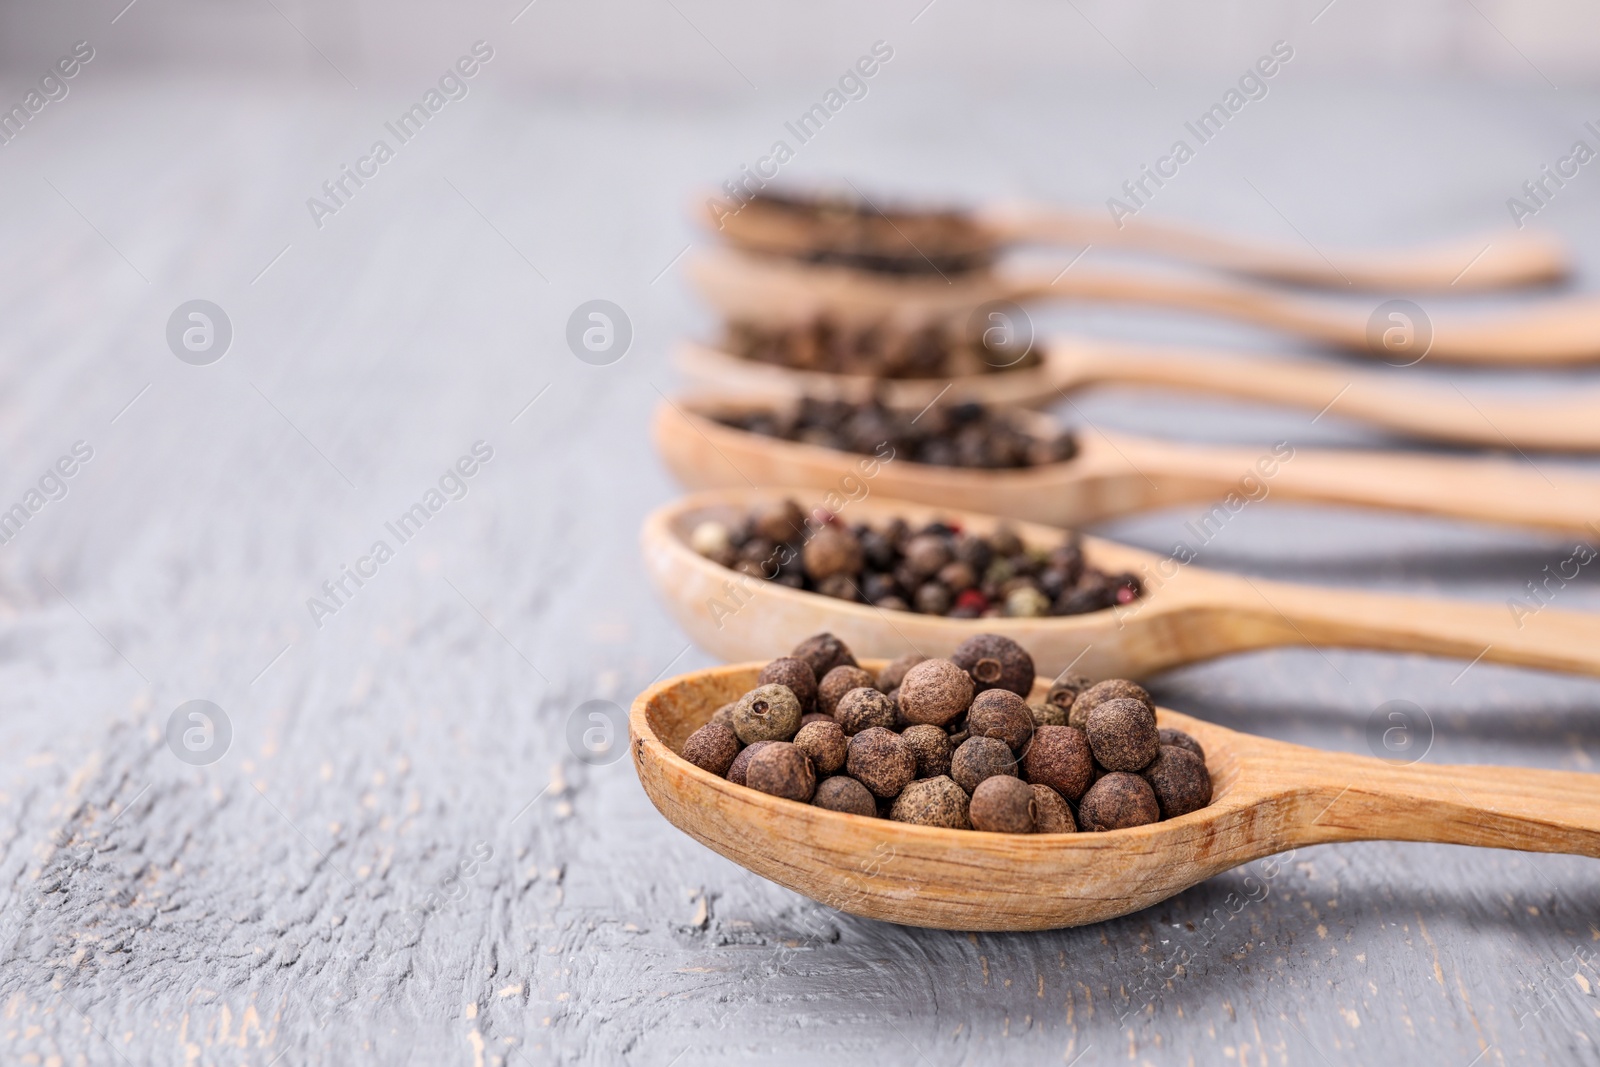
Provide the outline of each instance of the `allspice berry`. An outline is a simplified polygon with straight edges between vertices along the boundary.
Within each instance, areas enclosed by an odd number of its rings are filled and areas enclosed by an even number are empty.
[[[787,686],[800,702],[803,712],[812,712],[816,706],[818,679],[807,662],[797,657],[781,657],[770,662],[761,670],[757,680],[757,685],[778,684]]]
[[[868,728],[877,727],[892,729],[896,726],[896,707],[889,697],[874,687],[860,687],[847,691],[838,701],[833,715],[844,734],[852,736]],[[835,671],[850,671],[856,669],[845,667]]]
[[[709,721],[722,723],[731,729],[733,726],[733,711],[737,702],[731,702],[720,706]]]
[[[1028,705],[1036,727],[1048,725],[1067,725],[1068,709],[1058,704],[1054,704],[1047,701],[1042,703],[1035,703]]]
[[[970,829],[968,793],[948,777],[940,776],[913,782],[906,786],[894,802],[888,816],[893,820],[918,825],[958,829]]]
[[[1017,776],[1016,759],[1009,746],[999,739],[971,736],[954,750],[951,761],[951,776],[960,787],[970,793],[985,779],[998,775]]]
[[[1067,724],[1083,728],[1092,709],[1111,699],[1134,699],[1142,702],[1153,711],[1155,707],[1148,693],[1136,683],[1122,679],[1108,679],[1086,689],[1073,701]]]
[[[807,576],[818,582],[837,575],[852,576],[860,573],[864,560],[862,547],[854,534],[840,526],[828,525],[821,528],[802,548],[802,563]]]
[[[1090,679],[1082,675],[1066,673],[1054,680],[1046,696],[1046,703],[1060,708],[1065,712],[1069,711],[1079,695],[1094,684]]]
[[[753,757],[746,771],[746,784],[750,787],[772,795],[804,803],[811,801],[816,785],[815,772],[809,758],[794,744],[786,742],[774,742]]]
[[[832,722],[836,721],[833,716],[819,712],[808,712],[802,716],[801,723],[801,728],[813,722]]]
[[[842,697],[853,689],[868,688],[875,689],[873,675],[857,666],[843,665],[834,668],[821,678],[818,688],[818,710],[837,717],[837,707]]]
[[[902,740],[912,752],[916,763],[916,778],[921,779],[949,775],[954,747],[948,734],[939,727],[927,724],[908,726],[900,735]]]
[[[1035,833],[1077,833],[1077,825],[1070,807],[1060,794],[1046,785],[1035,783],[1030,786],[1035,799]]]
[[[810,758],[817,774],[824,777],[837,774],[844,765],[847,752],[847,741],[845,733],[836,722],[820,722],[801,726],[792,743]]]
[[[1174,818],[1209,805],[1212,794],[1212,783],[1203,759],[1187,749],[1174,745],[1160,745],[1159,755],[1142,771],[1143,778],[1151,785],[1163,820]]]
[[[849,741],[846,767],[849,775],[859,781],[876,796],[885,799],[895,797],[914,779],[916,770],[915,757],[900,736],[885,728],[873,727],[854,735]]]
[[[899,689],[899,706],[906,721],[913,724],[947,725],[965,711],[972,701],[974,690],[973,680],[966,670],[948,659],[930,659],[914,665],[906,673]]]
[[[802,536],[805,531],[805,517],[798,505],[792,500],[787,499],[780,502],[761,503],[754,506],[750,518],[750,531],[753,535],[774,543],[790,542]]]
[[[1109,771],[1134,772],[1141,770],[1156,757],[1160,742],[1155,716],[1148,705],[1135,699],[1116,698],[1098,705],[1089,712],[1084,729],[1095,760]]]
[[[683,758],[698,767],[718,776],[724,776],[739,752],[739,741],[734,731],[722,723],[710,722],[695,731],[685,740],[682,751]]]
[[[1113,830],[1154,823],[1160,819],[1160,809],[1151,785],[1140,775],[1124,772],[1107,773],[1092,785],[1079,803],[1078,818],[1082,829],[1096,832]]]
[[[805,660],[811,665],[815,678],[820,681],[834,667],[842,665],[856,666],[857,662],[847,646],[831,633],[824,632],[809,637],[796,646],[789,655]]]
[[[1028,706],[1021,697],[1006,689],[992,689],[978,693],[974,698],[968,711],[968,729],[972,736],[994,737],[1003,741],[1015,752],[1022,752],[1034,732],[1033,716]]]
[[[1190,751],[1204,761],[1205,755],[1203,748],[1193,737],[1185,732],[1171,728],[1160,728],[1159,733],[1161,745],[1173,745]]]
[[[876,800],[868,790],[855,779],[842,775],[824,779],[818,784],[812,801],[814,805],[828,810],[870,817],[878,816]]]
[[[745,747],[740,751],[732,762],[726,773],[728,780],[739,785],[747,785],[747,771],[750,762],[761,750],[777,742],[767,741],[757,741]]]
[[[876,687],[886,693],[891,693],[900,686],[906,672],[913,666],[927,658],[915,652],[903,654],[891,661],[877,676]]]
[[[971,675],[978,692],[996,688],[1007,690],[1025,698],[1031,690],[1035,680],[1033,659],[1015,640],[994,634],[978,634],[964,641],[951,655],[951,660]]]
[[[1036,802],[1031,787],[1018,779],[1002,775],[983,780],[972,793],[969,809],[969,818],[975,830],[1005,833],[1033,833],[1035,826]]]
[[[1069,800],[1078,801],[1089,787],[1094,777],[1094,768],[1091,750],[1084,731],[1069,726],[1047,725],[1037,729],[1022,761],[1023,775],[1028,782],[1047,786]]]
[[[799,701],[788,687],[776,683],[757,687],[744,695],[736,704],[733,714],[733,727],[740,740],[747,744],[760,740],[789,741],[799,729],[802,711]]]

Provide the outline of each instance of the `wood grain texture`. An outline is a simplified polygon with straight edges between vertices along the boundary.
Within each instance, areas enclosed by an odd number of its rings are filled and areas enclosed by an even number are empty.
[[[1096,927],[1022,935],[912,930],[835,912],[745,871],[670,827],[624,761],[587,765],[567,746],[568,717],[591,698],[623,705],[660,678],[712,664],[658,603],[636,549],[641,521],[678,492],[647,441],[650,412],[674,387],[669,348],[712,327],[672,262],[694,238],[682,194],[735,171],[794,111],[757,72],[755,95],[666,8],[651,48],[685,50],[726,97],[525,97],[508,50],[319,231],[304,203],[477,37],[561,35],[560,9],[539,3],[512,27],[513,10],[470,8],[425,20],[431,50],[400,84],[346,84],[267,6],[258,15],[308,74],[295,84],[82,77],[0,156],[0,236],[9,252],[0,301],[0,500],[9,508],[79,438],[96,454],[0,553],[0,1061],[46,1065],[571,1064],[1124,1064],[1571,1064],[1595,1057],[1596,861],[1442,845],[1367,842],[1306,847],[1209,880],[1170,901]],[[1577,107],[1600,114],[1592,93],[1315,93],[1308,82],[1275,95],[1171,189],[1171,215],[1277,238],[1291,235],[1237,175],[1244,172],[1314,241],[1354,246],[1489,227]],[[1364,755],[1373,710],[1408,699],[1432,718],[1431,761],[1594,771],[1600,684],[1493,666],[1328,648],[1258,652],[1152,679],[1161,703],[1245,732]],[[978,97],[915,81],[916,38],[906,36],[904,82],[881,81],[807,149],[804,165],[908,187],[933,177],[972,198],[1031,174],[1060,202],[1101,203],[1109,169],[1167,143],[1184,105],[1127,83]],[[1161,555],[1188,538],[1204,567],[1271,579],[1458,596],[1497,607],[1573,555],[1568,540],[1414,519],[1251,505],[1200,545],[1191,506],[1093,531]],[[1178,409],[1106,393],[1072,400],[1107,431],[1265,444],[1384,445],[1383,439],[1337,421],[1194,403]],[[319,629],[305,601],[360,556],[480,438],[496,456]],[[563,339],[573,309],[599,296],[624,305],[637,331],[628,357],[608,368],[579,363]],[[217,701],[233,720],[232,749],[209,768],[181,764],[160,738],[173,708],[195,697]],[[210,368],[176,361],[163,336],[173,308],[197,296],[223,305],[235,324],[233,349]],[[1263,338],[1080,309],[1058,325],[1237,347]],[[184,29],[189,10],[141,2],[127,11],[59,6],[62,19],[95,14],[108,66],[124,27]],[[1573,182],[1550,213],[1594,264],[1593,193]],[[1600,589],[1585,566],[1542,612],[1600,609]],[[1576,379],[1500,380],[1450,374],[1464,391],[1567,388]],[[1372,129],[1403,130],[1403,166],[1370,166]],[[792,98],[808,99],[840,74],[832,58]],[[1004,151],[972,150],[981,129]],[[940,25],[939,3],[912,30]]]

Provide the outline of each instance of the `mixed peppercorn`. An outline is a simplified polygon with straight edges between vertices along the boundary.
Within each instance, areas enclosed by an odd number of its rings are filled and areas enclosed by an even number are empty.
[[[1153,703],[1141,686],[1119,678],[1096,683],[1072,674],[1056,680],[1041,703],[1027,703],[1034,681],[1032,658],[1015,641],[988,633],[968,639],[948,659],[903,655],[875,675],[861,668],[844,643],[827,633],[813,636],[760,671],[756,687],[720,709],[682,745],[682,757],[702,769],[758,791],[839,812],[938,827],[1012,833],[1062,833],[1115,830],[1182,816],[1210,804],[1213,789],[1201,746],[1185,732],[1158,728]]]
[[[741,522],[704,521],[691,532],[690,546],[701,555],[747,575],[848,601],[869,603],[881,608],[960,618],[1069,616],[1131,603],[1143,593],[1140,581],[1134,574],[1109,574],[1087,563],[1079,536],[1068,533],[1059,545],[1047,550],[1025,544],[1013,528],[1002,526],[987,535],[968,532],[954,522],[933,522],[913,527],[899,518],[880,525],[846,523],[821,509],[807,517],[792,499],[757,505]]]
[[[910,329],[881,325],[862,327],[843,325],[822,316],[803,323],[779,326],[737,321],[728,323],[723,348],[742,359],[799,370],[892,379],[944,378],[999,373],[1036,366],[1042,362],[1038,347],[1030,345],[1018,352],[1019,342],[1010,347],[990,345],[982,334],[975,336],[955,323],[934,323]]]

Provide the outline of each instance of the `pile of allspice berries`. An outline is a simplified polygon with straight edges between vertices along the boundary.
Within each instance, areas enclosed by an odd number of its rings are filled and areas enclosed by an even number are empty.
[[[687,737],[680,755],[701,769],[761,792],[839,812],[938,827],[1012,833],[1062,833],[1116,830],[1180,816],[1208,805],[1213,791],[1201,746],[1185,732],[1158,728],[1153,703],[1143,688],[1128,680],[1093,681],[1070,673],[1056,680],[1040,705],[1026,702],[1035,681],[1033,659],[1018,643],[1000,635],[979,634],[962,643],[948,659],[903,655],[875,676],[860,667],[849,649],[831,633],[807,638],[789,654],[765,665],[753,690],[717,710],[711,721]]]

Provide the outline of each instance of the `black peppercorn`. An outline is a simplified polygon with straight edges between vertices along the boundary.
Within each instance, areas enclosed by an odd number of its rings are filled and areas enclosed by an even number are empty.
[[[968,712],[968,729],[973,736],[993,737],[1002,740],[1015,752],[1022,752],[1034,732],[1033,716],[1028,706],[1021,697],[1006,689],[991,689],[979,693],[974,697]]]
[[[768,663],[758,675],[757,685],[777,684],[786,685],[800,702],[804,714],[815,710],[817,693],[817,678],[806,661],[797,657],[781,657]]]
[[[848,647],[833,634],[824,632],[805,639],[791,652],[791,656],[806,660],[811,666],[815,677],[820,681],[834,667],[842,665],[857,666],[856,661]]]
[[[1210,803],[1212,792],[1212,783],[1203,759],[1187,749],[1174,745],[1162,745],[1157,756],[1141,773],[1151,785],[1163,819],[1175,818],[1203,807]]]
[[[814,805],[828,810],[870,817],[877,817],[877,802],[870,792],[856,780],[847,776],[840,775],[824,779],[818,784],[812,801]]]
[[[915,777],[916,766],[915,759],[910,749],[897,734],[885,728],[873,727],[853,736],[849,742],[846,768],[849,775],[862,783],[877,797],[890,798],[899,794]]]
[[[972,793],[969,808],[969,818],[974,830],[1005,833],[1034,833],[1037,807],[1033,792],[1029,785],[1009,776],[1000,775],[988,778],[981,782]]]
[[[872,727],[894,728],[896,723],[896,708],[894,702],[886,695],[875,688],[859,687],[847,692],[839,699],[835,709],[834,716],[843,734],[852,736]]]
[[[798,731],[802,714],[799,701],[787,686],[771,684],[757,687],[744,695],[736,704],[733,714],[733,727],[740,740],[747,744],[762,740],[789,741]]]
[[[1009,691],[1020,697],[1027,697],[1034,683],[1034,664],[1031,656],[1016,642],[1003,636],[991,634],[980,634],[964,640],[951,655],[950,659],[971,675],[977,692],[997,688]]]
[[[1089,712],[1084,729],[1095,760],[1109,771],[1135,772],[1144,768],[1156,757],[1160,743],[1155,716],[1147,705],[1135,699],[1116,698],[1097,705]]]
[[[1146,691],[1134,682],[1122,679],[1108,679],[1086,689],[1074,700],[1069,716],[1068,724],[1082,728],[1086,722],[1088,714],[1093,708],[1109,699],[1134,699],[1142,702],[1154,713],[1154,704]]]
[[[903,741],[912,752],[916,762],[916,777],[920,779],[936,777],[949,774],[954,747],[948,734],[937,726],[922,724],[906,727],[900,735]]]
[[[787,742],[774,742],[752,758],[746,770],[746,785],[762,792],[803,803],[810,802],[815,790],[816,776],[810,760],[797,746]]]
[[[1023,758],[1023,776],[1031,783],[1046,785],[1070,800],[1078,801],[1093,780],[1094,768],[1090,747],[1083,731],[1070,726],[1049,725],[1038,728]]]
[[[888,816],[894,820],[918,825],[958,829],[970,829],[968,793],[948,777],[940,776],[912,782],[905,787],[893,804]]]
[[[1077,833],[1077,825],[1070,807],[1060,794],[1046,785],[1035,783],[1030,786],[1033,793],[1036,807],[1035,833]]]
[[[803,725],[792,742],[810,758],[817,774],[824,777],[837,774],[844,765],[847,751],[847,741],[844,732],[837,723],[832,722]]]
[[[1096,781],[1083,796],[1078,809],[1079,822],[1083,829],[1096,832],[1120,829],[1153,823],[1159,820],[1160,812],[1155,795],[1149,783],[1137,774],[1113,771]]]
[[[743,748],[732,762],[726,774],[729,781],[739,785],[747,785],[746,773],[751,759],[762,750],[776,742],[768,741],[757,741]]]
[[[1017,776],[1017,760],[1008,745],[998,739],[982,737],[969,737],[956,748],[951,758],[951,776],[960,787],[971,793],[983,780],[996,775]]]
[[[715,775],[724,776],[739,752],[739,741],[733,730],[722,723],[710,722],[695,731],[685,740],[682,751],[683,758],[692,764]]]
[[[947,725],[965,711],[971,702],[975,690],[969,673],[948,659],[929,659],[915,665],[907,671],[901,684],[898,700],[902,715],[909,722],[915,724],[923,723],[941,726]]]
[[[837,708],[840,701],[851,690],[862,688],[874,688],[874,678],[870,673],[856,666],[845,665],[834,668],[821,678],[818,688],[818,708],[823,712],[837,717]]]

